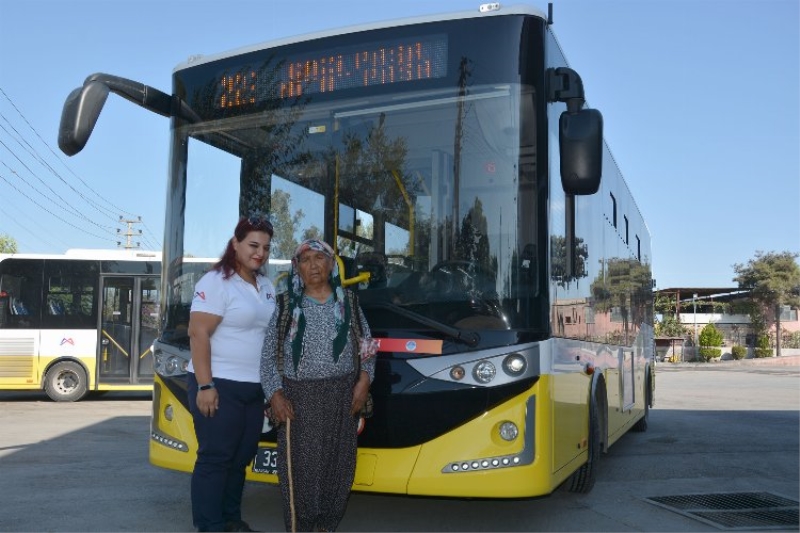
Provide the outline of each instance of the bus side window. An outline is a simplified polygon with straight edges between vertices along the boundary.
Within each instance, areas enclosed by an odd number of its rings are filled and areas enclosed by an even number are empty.
[[[11,312],[10,305],[10,296],[4,291],[0,291],[0,328],[4,328],[8,321]]]
[[[48,313],[53,316],[62,316],[66,314],[64,306],[62,302],[51,297],[48,302]]]
[[[6,294],[8,299],[7,310],[3,327],[7,329],[26,329],[39,328],[41,320],[40,314],[44,305],[42,298],[42,277],[43,259],[23,259],[11,258],[0,262],[0,291]]]
[[[29,319],[30,311],[21,299],[17,298],[11,293],[3,292],[0,298],[0,326],[10,328],[25,328],[30,327],[30,323]]]
[[[24,302],[17,298],[12,298],[12,315],[23,316],[27,316],[31,314]]]
[[[22,299],[9,295],[9,305],[8,303],[10,317],[6,324],[6,327],[13,328],[29,328],[34,327],[34,314]]]

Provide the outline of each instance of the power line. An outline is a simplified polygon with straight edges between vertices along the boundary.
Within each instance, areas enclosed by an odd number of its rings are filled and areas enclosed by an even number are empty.
[[[129,212],[115,205],[97,192],[70,168],[65,162],[39,134],[4,90],[0,87],[0,92],[30,130],[56,159],[60,161],[64,168],[88,190],[114,209],[112,210],[88,197],[71,184],[54,168],[46,160],[11,122],[7,116],[0,112],[0,117],[9,127],[0,124],[0,128],[19,145],[25,154],[44,167],[82,200],[103,216],[115,222],[122,222],[124,217],[120,215],[118,220],[115,215],[120,212],[136,217]],[[48,203],[53,203],[66,213],[81,219],[107,232],[114,237],[118,237],[119,230],[97,223],[78,210],[44,180],[14,152],[8,144],[0,140],[0,144],[9,152],[28,173],[39,181],[57,200],[34,185],[5,162],[0,161],[8,170],[28,187],[46,199]],[[72,224],[35,200],[12,183],[8,177],[0,175],[0,179],[10,185],[17,193],[21,194],[38,207],[66,224],[91,236],[106,241],[110,240]],[[140,237],[147,246],[153,248],[161,248],[160,241],[155,237],[156,246],[140,231]],[[150,235],[154,234],[145,223],[144,226]],[[139,216],[137,222],[144,224]]]
[[[161,249],[162,247],[161,241],[155,235],[150,229],[144,221],[142,221],[142,223],[144,227],[152,237],[157,245],[157,249]]]
[[[131,213],[115,205],[98,193],[69,167],[64,161],[40,135],[1,87],[0,91],[9,103],[28,127],[53,156],[78,180],[90,191],[96,196],[112,207],[114,212],[121,212],[128,215],[135,216]],[[108,209],[98,205],[75,189],[64,180],[50,165],[46,165],[49,169],[75,192],[90,204],[97,209]],[[8,121],[1,113],[0,115],[8,122]]]
[[[57,197],[53,199],[34,186],[20,174],[10,167],[5,162],[0,161],[8,170],[36,192],[68,213],[89,223],[110,232],[112,228],[108,226],[103,226],[85,216],[68,202],[64,202],[63,199],[60,199],[58,193],[54,190],[42,179],[37,175],[23,162],[17,157],[20,164],[26,169],[37,179],[51,192]],[[0,139],[0,144],[8,149],[8,146]],[[12,155],[16,156],[12,151]]]
[[[47,169],[63,183],[90,205],[103,215],[113,220],[113,216],[108,212],[107,208],[98,205],[91,201],[84,195],[70,184],[40,156],[38,152],[25,140],[17,129],[13,127],[5,116],[0,112],[0,117],[8,123],[10,128],[17,134],[17,137],[11,134],[4,126],[0,125],[0,128],[16,141],[19,146],[32,158]],[[43,179],[39,178],[17,155],[8,145],[0,141],[13,156],[33,175],[40,181],[47,186]],[[101,211],[105,208],[106,212]]]
[[[88,231],[73,224],[59,216],[40,204],[35,200],[22,191],[4,176],[0,173],[0,178],[25,197],[37,206],[51,215],[72,227],[93,237],[103,240],[111,240],[106,237],[99,236]]]
[[[0,213],[5,214],[4,220],[9,221],[13,223],[21,229],[37,239],[48,245],[50,247],[54,249],[58,249],[58,246],[39,236],[34,233],[27,227],[19,222],[19,218],[11,215],[4,209],[0,206]],[[21,212],[22,216],[28,218],[28,214]],[[19,239],[15,238],[19,244]],[[5,204],[7,206],[14,204]]]

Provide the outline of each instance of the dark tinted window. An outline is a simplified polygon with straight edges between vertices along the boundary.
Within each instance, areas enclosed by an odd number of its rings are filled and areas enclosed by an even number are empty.
[[[47,260],[45,264],[44,275],[44,294],[42,318],[42,327],[52,329],[65,328],[94,329],[97,325],[97,300],[98,296],[97,285],[99,277],[99,261]]]
[[[134,275],[139,274],[156,275],[160,275],[161,267],[160,262],[156,260],[152,261],[127,261],[105,260],[100,262],[103,274],[125,274]]]
[[[9,259],[0,263],[0,328],[17,329],[39,328],[41,315],[43,261],[38,259]]]

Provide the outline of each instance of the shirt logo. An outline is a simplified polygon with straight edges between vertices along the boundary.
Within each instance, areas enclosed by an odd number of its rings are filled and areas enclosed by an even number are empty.
[[[274,298],[274,296],[270,293],[266,293],[265,296],[267,301],[273,300]]]
[[[62,346],[65,344],[69,344],[73,346],[75,345],[74,340],[71,338],[62,338],[61,343],[60,341],[60,346]]]
[[[202,291],[198,291],[197,293],[196,291],[194,296],[195,298],[199,298],[203,301],[205,301],[205,293]]]

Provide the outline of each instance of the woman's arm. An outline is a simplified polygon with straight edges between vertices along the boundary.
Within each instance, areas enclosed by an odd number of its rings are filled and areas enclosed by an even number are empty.
[[[374,379],[375,363],[375,358],[377,347],[377,342],[372,339],[370,329],[363,312],[359,305],[358,310],[358,320],[360,321],[362,336],[360,346],[354,346],[353,349],[359,351],[361,370],[357,381],[353,390],[353,398],[351,406],[351,414],[354,416],[361,411],[366,402],[372,380]]]
[[[190,313],[188,332],[190,340],[191,355],[195,376],[199,385],[211,383],[213,379],[211,367],[211,337],[222,320],[222,316],[196,311]],[[218,394],[215,388],[204,390],[199,390],[196,401],[200,412],[205,416],[214,416],[218,406]]]
[[[270,405],[271,417],[274,422],[281,423],[288,419],[294,419],[292,404],[284,398],[281,379],[277,362],[278,322],[279,309],[275,310],[271,318],[265,334],[262,350],[260,368],[261,383],[266,398]]]

